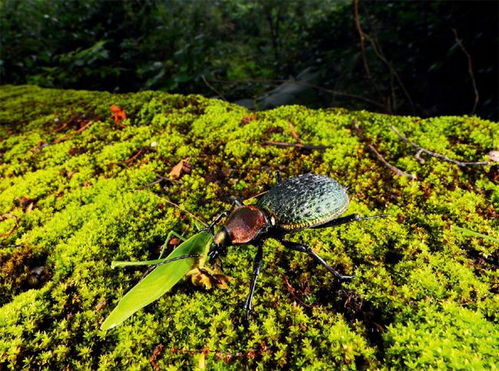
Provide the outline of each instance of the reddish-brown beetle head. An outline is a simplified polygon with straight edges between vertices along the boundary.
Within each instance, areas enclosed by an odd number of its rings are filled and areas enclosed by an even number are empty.
[[[214,241],[217,245],[240,244],[248,243],[254,239],[267,224],[267,220],[263,211],[254,206],[242,206],[237,208],[230,214],[225,223],[223,229],[214,236]]]

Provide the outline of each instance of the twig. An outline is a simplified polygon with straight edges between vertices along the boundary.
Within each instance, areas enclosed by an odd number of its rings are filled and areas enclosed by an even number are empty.
[[[377,90],[378,90],[376,85],[373,80],[369,66],[367,60],[365,43],[366,35],[362,28],[360,23],[359,8],[359,0],[353,0],[354,8],[354,19],[356,28],[360,38],[361,54],[364,66],[365,71],[367,76]]]
[[[77,130],[53,141],[51,144],[54,144],[62,142],[68,139],[73,136],[81,133],[89,127],[93,122],[94,121],[88,121],[85,125],[81,127]]]
[[[173,182],[170,179],[162,176],[158,176],[156,180],[151,183],[145,185],[138,188],[136,189],[139,190],[143,190],[161,182],[166,181]]]
[[[452,28],[455,37],[455,41],[465,54],[467,58],[468,64],[468,72],[472,82],[475,98],[473,108],[471,114],[474,114],[476,110],[479,100],[479,93],[477,88],[476,81],[474,75],[471,56],[464,46],[461,39],[458,38],[458,35],[456,29]]]
[[[19,222],[19,218],[12,214],[8,213],[0,216],[0,221],[6,220],[8,218],[13,218],[15,221],[14,225],[8,232],[0,234],[0,237],[8,237],[18,228]]]
[[[144,148],[143,146],[138,152],[128,159],[120,163],[123,164],[128,164],[134,161],[136,159],[144,153],[145,153],[148,148]],[[128,166],[130,165],[126,165]]]
[[[312,305],[306,303],[299,298],[296,293],[296,289],[291,285],[287,276],[284,276],[284,282],[287,290],[290,295],[297,301],[302,305],[311,309]]]
[[[264,141],[263,144],[265,145],[269,145],[281,147],[292,147],[305,149],[316,150],[322,150],[330,148],[333,148],[333,146],[324,146],[308,145],[300,143],[288,143],[282,142]]]
[[[210,84],[205,77],[203,73],[201,76],[201,77],[206,86],[218,95],[222,100],[227,101],[227,100],[222,93],[221,93]]]
[[[359,0],[353,0],[354,6],[354,17],[355,25],[361,41],[361,53],[365,70],[368,78],[373,85],[376,91],[380,94],[380,91],[369,68],[366,55],[366,51],[365,40],[368,40],[371,45],[374,52],[379,59],[385,64],[389,71],[390,75],[391,101],[387,107],[391,112],[396,106],[396,96],[393,81],[395,79],[409,102],[414,112],[415,110],[415,106],[409,93],[402,81],[399,75],[384,53],[380,44],[377,40],[375,36],[373,37],[365,32],[361,27],[359,11]]]
[[[361,129],[356,120],[353,120],[352,123],[357,132],[359,137],[365,142],[367,147],[371,152],[371,153],[375,155],[378,160],[387,167],[396,175],[401,176],[406,176],[413,180],[417,179],[416,175],[405,172],[396,167],[388,162],[376,149],[376,148],[367,142],[367,139]]]
[[[457,165],[463,167],[471,165],[490,165],[490,162],[485,161],[471,162],[464,162],[451,159],[448,157],[443,155],[426,149],[422,147],[411,141],[404,136],[392,125],[387,126],[393,131],[394,131],[397,136],[405,142],[411,145],[418,150],[416,157],[420,159],[420,154],[425,153],[429,155],[443,160]]]

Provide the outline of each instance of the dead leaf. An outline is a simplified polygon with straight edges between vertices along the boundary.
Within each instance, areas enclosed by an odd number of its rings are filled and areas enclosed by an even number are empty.
[[[192,167],[189,163],[190,158],[187,158],[182,160],[173,167],[169,174],[170,179],[179,179],[182,175],[191,173]]]
[[[100,301],[95,307],[95,311],[98,312],[102,310],[106,307],[107,303],[106,300],[102,300],[104,301]]]
[[[493,150],[488,153],[488,156],[490,160],[495,162],[499,162],[499,150]]]
[[[242,123],[246,125],[247,124],[254,120],[258,119],[257,118],[256,114],[253,113],[248,116],[244,116],[241,121]]]
[[[295,139],[298,143],[299,142],[300,144],[301,140],[292,122],[288,122],[288,126],[290,131],[290,134],[294,140]]]
[[[163,344],[158,344],[155,348],[153,352],[153,353],[149,359],[149,361],[153,364],[153,368],[155,371],[160,370],[160,368],[157,362],[158,358],[160,357],[162,353],[164,348]],[[173,351],[174,347],[173,349],[172,347],[172,353]]]
[[[113,118],[116,124],[123,128],[127,126],[121,123],[121,122],[127,118],[126,112],[124,111],[122,106],[111,105],[110,108],[112,115]]]

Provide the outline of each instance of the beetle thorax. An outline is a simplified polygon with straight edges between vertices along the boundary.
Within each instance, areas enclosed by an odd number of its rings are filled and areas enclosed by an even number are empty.
[[[255,206],[242,206],[235,209],[228,217],[224,225],[224,229],[217,234],[214,239],[215,243],[220,244],[243,244],[252,241],[268,224],[267,219],[263,211]]]

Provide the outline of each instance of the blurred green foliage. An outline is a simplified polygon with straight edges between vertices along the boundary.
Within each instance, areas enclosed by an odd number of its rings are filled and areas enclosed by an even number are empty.
[[[306,104],[312,107],[342,106],[349,108],[363,108],[389,113],[414,113],[425,116],[448,114],[466,114],[473,111],[475,97],[473,82],[478,86],[479,100],[475,112],[485,118],[498,119],[497,74],[497,46],[499,41],[496,28],[498,19],[496,3],[489,1],[376,2],[364,1],[359,2],[359,20],[362,30],[368,37],[362,50],[351,1],[343,0],[218,0],[196,1],[174,0],[64,0],[0,0],[0,78],[3,83],[29,83],[47,87],[86,89],[126,92],[150,89],[224,97],[231,102],[245,99],[245,105],[261,109],[295,103]],[[471,56],[473,75],[469,74],[467,52]],[[454,29],[466,50],[458,45]],[[281,85],[287,79],[300,81]]]
[[[497,165],[462,167],[422,154],[424,164],[415,157],[415,151],[386,126],[393,125],[414,142],[460,161],[488,160],[487,153],[499,147],[499,124],[474,117],[443,117],[424,119],[339,109],[313,110],[300,106],[288,106],[254,114],[239,106],[194,95],[186,96],[147,91],[133,94],[45,89],[26,86],[4,86],[0,88],[0,348],[0,369],[164,369],[191,369],[204,363],[211,369],[278,368],[305,369],[492,369],[499,361],[497,241],[499,196]],[[287,250],[271,238],[264,243],[264,268],[258,284],[249,329],[242,327],[237,307],[247,296],[253,254],[257,251],[253,246],[231,247],[224,259],[224,273],[234,278],[227,290],[204,290],[186,281],[112,331],[104,332],[98,329],[116,303],[142,277],[143,269],[109,269],[112,260],[138,261],[156,258],[169,230],[192,236],[194,223],[190,216],[166,202],[170,200],[206,219],[229,207],[232,195],[245,199],[272,187],[276,169],[286,178],[308,172],[330,175],[349,188],[351,200],[348,212],[366,215],[389,213],[393,218],[376,219],[322,230],[303,230],[289,238],[308,243],[339,271],[355,275],[351,282],[340,285],[324,268],[302,254]],[[389,162],[418,176],[417,180],[396,176],[372,155],[351,124],[357,121],[368,139]],[[332,146],[322,151],[264,146],[263,141],[292,142],[298,137],[306,144]],[[175,181],[156,181],[189,155],[192,171]],[[111,118],[109,105],[123,106],[128,118],[119,126]]]

